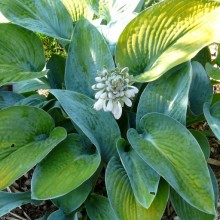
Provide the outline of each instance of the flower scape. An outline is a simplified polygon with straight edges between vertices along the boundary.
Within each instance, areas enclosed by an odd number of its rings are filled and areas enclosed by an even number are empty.
[[[113,113],[115,119],[119,119],[121,117],[122,113],[122,108],[125,104],[129,107],[133,106],[132,105],[132,100],[138,92],[138,89],[134,86],[131,85],[134,83],[133,76],[129,74],[129,69],[126,67],[121,69],[119,65],[117,65],[116,69],[110,71],[106,68],[104,67],[102,71],[97,73],[97,77],[95,78],[96,84],[92,86],[92,89],[98,91],[95,95],[95,99],[97,99],[97,100],[94,105],[94,109],[99,110],[103,109],[104,111],[108,111]]]

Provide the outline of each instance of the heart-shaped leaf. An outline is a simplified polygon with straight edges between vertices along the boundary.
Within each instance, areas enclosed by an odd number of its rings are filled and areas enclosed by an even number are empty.
[[[51,90],[51,92],[58,100],[65,111],[71,119],[82,131],[91,141],[96,147],[100,147],[102,158],[104,160],[109,160],[116,152],[116,142],[119,137],[120,139],[120,131],[118,126],[115,120],[112,115],[108,112],[98,111],[94,110],[92,106],[93,106],[95,101],[84,95],[72,91],[62,90]]]
[[[116,49],[116,62],[125,67],[128,67],[133,75],[136,75],[136,81],[143,82],[152,81],[158,78],[168,70],[177,65],[191,59],[204,47],[211,43],[220,41],[220,32],[217,30],[220,22],[220,2],[215,1],[193,0],[175,1],[177,0],[170,0],[168,1],[164,1],[149,8],[141,13],[129,23],[120,36]]]
[[[44,111],[40,109],[34,107],[24,106],[15,106],[4,109],[0,111],[0,119],[1,123],[0,128],[0,189],[3,189],[12,183],[17,179],[24,174],[39,162],[60,142],[66,137],[66,133],[65,129],[60,127],[54,128],[54,122],[50,115]]]
[[[0,91],[0,109],[12,106],[17,102],[23,99],[24,97],[24,96],[13,92],[7,91]]]
[[[97,71],[102,71],[105,65],[109,70],[115,69],[114,61],[107,45],[101,34],[99,32],[94,26],[85,19],[81,19],[77,24],[75,28],[69,50],[67,62],[66,66],[65,79],[65,85],[67,89],[86,94],[87,95],[93,97],[95,92],[91,88],[92,85],[96,83],[95,78],[97,75]]]
[[[148,208],[149,208],[155,197],[157,192],[159,183],[160,177],[145,161],[141,158],[139,156],[133,149],[125,149],[128,148],[124,139],[120,139],[117,144],[117,146],[120,158],[128,176],[130,183],[136,199],[143,207]]]
[[[146,209],[143,207],[136,201],[126,172],[118,159],[112,158],[107,167],[106,174],[106,185],[108,196],[110,203],[116,214],[119,219],[128,220],[126,219],[139,220],[148,219],[161,220],[161,218],[165,209],[168,198],[169,192],[169,188],[165,181],[162,181],[159,187],[157,195],[150,207],[150,208]]]
[[[108,198],[106,198],[106,197],[94,194],[92,194],[87,200],[85,204],[86,210],[88,215],[91,220],[117,220],[117,219],[110,205]]]
[[[194,220],[214,220],[215,218],[215,216],[202,212],[199,210],[195,208],[190,205],[185,201],[173,190],[171,190],[170,193],[170,198],[173,206],[179,217],[183,220],[193,219]],[[213,187],[215,194],[215,198],[217,204],[218,201],[218,184],[215,175],[211,169],[209,169],[212,180]]]
[[[155,112],[166,114],[184,124],[186,123],[186,115],[188,103],[188,96],[192,75],[192,70],[191,65],[188,61],[187,63],[178,66],[174,68],[169,71],[159,79],[155,81],[148,84],[142,94],[140,98],[139,104],[138,106],[136,122],[138,127],[140,120],[144,115],[148,113]]]
[[[17,207],[26,204],[34,202],[31,199],[31,193],[29,192],[16,193],[2,192],[1,190],[0,195],[0,217],[6,214],[13,209]]]
[[[210,214],[215,214],[214,199],[214,195],[211,181],[206,161],[203,153],[198,143],[189,131],[180,123],[168,116],[158,113],[150,113],[141,118],[140,127],[143,133],[139,135],[135,129],[130,129],[128,132],[128,139],[131,145],[139,155],[143,159],[171,185],[187,202],[199,209]]]
[[[60,0],[33,0],[35,1],[25,0],[14,1],[8,0],[0,0],[0,11],[12,22],[30,30],[44,34],[62,40],[69,41],[71,37],[72,29],[72,20],[67,10]],[[31,42],[31,38],[28,40]],[[35,44],[32,42],[33,46]]]
[[[205,103],[203,108],[205,117],[211,129],[217,138],[220,140],[220,102],[216,102],[210,109],[210,105],[209,103]]]
[[[42,43],[38,37],[33,33],[25,29],[13,24],[0,24],[0,86],[12,82],[16,82],[28,79],[38,78],[44,76],[47,71],[42,71],[45,64],[44,52]]]
[[[42,161],[38,164],[34,172],[32,179],[32,198],[39,199],[46,199],[58,197],[70,192],[80,186],[84,182],[91,177],[91,176],[97,169],[100,163],[101,159],[99,153],[94,146],[92,146],[90,142],[88,144],[88,140],[77,134],[71,134],[62,142]]]
[[[191,111],[196,115],[199,115],[203,113],[203,105],[206,101],[207,102],[211,103],[213,93],[213,89],[211,83],[203,66],[199,63],[194,61],[195,62],[192,62],[193,75],[192,82],[190,89],[189,98],[189,103]]]

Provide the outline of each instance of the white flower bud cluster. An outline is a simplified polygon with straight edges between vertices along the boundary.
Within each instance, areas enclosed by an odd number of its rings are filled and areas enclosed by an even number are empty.
[[[122,113],[122,108],[125,104],[129,107],[133,106],[132,105],[132,100],[138,92],[138,89],[134,86],[132,86],[133,80],[133,76],[128,73],[129,69],[126,67],[122,69],[121,69],[119,65],[118,65],[115,70],[109,71],[105,68],[104,68],[102,72],[98,72],[96,77],[95,80],[97,83],[91,87],[93,90],[97,90],[97,93],[95,95],[95,99],[97,99],[96,103],[94,105],[94,109],[98,110],[103,109],[104,111],[108,111],[112,112],[115,118],[118,119],[121,117]]]

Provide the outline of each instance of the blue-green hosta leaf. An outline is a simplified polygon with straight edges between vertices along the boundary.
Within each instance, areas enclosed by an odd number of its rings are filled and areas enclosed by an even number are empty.
[[[61,40],[69,41],[71,37],[72,29],[72,20],[67,10],[60,0],[46,0],[48,1],[42,0],[19,0],[15,1],[7,0],[0,0],[0,10],[10,21],[27,29],[47,35]]]
[[[214,199],[214,195],[211,181],[206,161],[202,151],[197,141],[187,129],[180,123],[168,116],[158,113],[149,113],[142,118],[140,122],[140,127],[143,133],[139,135],[135,129],[130,129],[128,132],[128,139],[131,145],[143,160],[147,163],[171,185],[187,202],[201,210],[210,214],[215,214]]]
[[[63,89],[64,85],[64,79],[65,69],[66,59],[58,55],[54,54],[52,56],[47,63],[46,67],[49,69],[48,74],[47,72],[47,77],[51,88],[54,89]]]
[[[38,37],[33,33],[16,25],[10,24],[0,24],[0,86],[12,82],[16,82],[28,79],[37,78],[41,77],[45,75],[47,71],[42,71],[45,64],[44,52],[42,43]]]
[[[209,103],[205,103],[203,109],[205,117],[211,129],[217,138],[220,140],[220,102],[216,102],[210,109],[210,105]]]
[[[65,213],[63,213],[63,211],[59,209],[59,210],[56,211],[51,214],[47,219],[48,220],[78,220],[77,213],[72,213],[68,215],[65,215]]]
[[[0,109],[12,106],[17,102],[23,99],[24,97],[23,95],[8,91],[0,91]]]
[[[135,220],[152,219],[157,220],[161,220],[161,218],[165,209],[168,198],[169,192],[168,184],[165,183],[165,181],[161,181],[157,194],[154,200],[149,209],[146,209],[137,202],[133,193],[132,188],[130,184],[129,179],[121,163],[117,159],[113,158],[109,163],[107,167],[106,174],[106,186],[109,200],[111,205],[117,216],[121,220],[126,220],[130,219]]]
[[[138,154],[132,149],[126,150],[126,143],[124,139],[120,139],[117,144],[117,146],[120,158],[128,176],[130,183],[136,199],[143,207],[148,208],[149,208],[155,198],[158,188],[160,177],[142,158],[140,158]]]
[[[175,1],[177,0],[167,0],[145,10],[129,23],[122,33],[118,41],[116,48],[116,62],[123,66],[127,66],[132,74],[136,76],[136,80],[142,82],[152,81],[158,78],[170,69],[175,66],[191,59],[204,47],[215,41],[220,41],[220,32],[217,30],[220,22],[220,2],[215,1],[193,0]]]
[[[84,202],[91,191],[93,186],[92,182],[89,180],[88,180],[72,191],[63,196],[56,198],[52,200],[54,204],[62,210],[63,210],[64,213],[68,214],[72,212],[81,206],[83,202]]]
[[[220,82],[220,69],[219,69],[215,67],[209,63],[206,63],[205,68],[209,76],[210,77],[214,80]]]
[[[117,219],[110,205],[108,198],[106,198],[106,197],[94,194],[92,194],[86,201],[85,205],[86,209],[88,215],[91,220],[117,220]]]
[[[67,89],[82,93],[92,97],[95,92],[91,88],[92,85],[96,83],[95,78],[97,75],[97,70],[102,71],[105,65],[110,70],[115,68],[113,59],[108,47],[105,41],[97,29],[90,23],[85,19],[81,19],[77,24],[75,28],[69,50],[69,53],[66,66],[65,79],[65,85]]]
[[[86,140],[83,139],[83,136],[76,134],[71,134],[52,151],[50,153],[45,159],[38,164],[33,174],[32,183],[32,198],[39,199],[44,199],[55,198],[66,194],[80,186],[84,182],[91,177],[91,176],[97,169],[99,165],[101,160],[100,155],[96,148],[90,143]]]
[[[73,21],[76,21],[83,17],[88,19],[92,19],[93,15],[93,13],[92,6],[88,3],[91,3],[87,0],[61,0],[62,2],[65,6],[71,16]]]
[[[188,62],[178,66],[174,68],[169,71],[159,79],[155,81],[148,84],[142,94],[139,103],[137,113],[137,117],[136,122],[138,127],[140,120],[144,115],[148,113],[155,112],[166,114],[184,124],[186,123],[186,115],[188,103],[188,96],[192,75],[192,71],[191,64]]]
[[[26,80],[19,82],[13,84],[13,91],[19,93],[23,93],[35,91],[41,89],[50,89],[50,88],[49,84],[42,79],[43,80],[39,79],[29,79],[31,80]]]
[[[19,206],[33,202],[33,200],[31,200],[31,194],[30,192],[14,193],[5,192],[1,191],[0,194],[0,217],[6,214],[13,209]]]
[[[190,131],[194,137],[195,137],[201,148],[204,154],[206,160],[208,160],[208,159],[210,156],[210,145],[208,140],[204,134],[203,134],[199,131],[194,130],[190,130]]]
[[[66,137],[66,130],[60,127],[55,128],[54,122],[50,115],[42,110],[34,107],[24,106],[15,106],[4,109],[0,111],[0,119],[1,123],[0,128],[0,189],[3,189],[12,183],[17,179],[24,174],[39,162],[60,142]]]
[[[207,102],[211,103],[213,93],[213,89],[211,83],[203,66],[199,63],[195,61],[193,63],[192,61],[193,74],[192,83],[190,88],[189,99],[189,103],[191,111],[196,115],[199,115],[203,113],[203,105],[206,101]]]
[[[215,218],[215,216],[202,212],[199,210],[195,208],[190,205],[185,201],[173,190],[171,190],[170,194],[170,198],[173,206],[178,215],[181,219],[182,220],[187,220],[191,219],[196,220],[214,220]],[[209,169],[212,180],[213,188],[215,193],[215,197],[216,205],[218,202],[218,184],[215,175],[211,169],[210,167]]]
[[[58,100],[63,108],[70,118],[82,131],[91,141],[96,147],[100,147],[102,158],[105,160],[109,160],[116,152],[116,142],[119,137],[120,139],[120,131],[118,126],[115,120],[111,114],[107,112],[93,110],[93,106],[95,101],[82,94],[77,93],[72,91],[62,90],[51,90],[51,92]]]

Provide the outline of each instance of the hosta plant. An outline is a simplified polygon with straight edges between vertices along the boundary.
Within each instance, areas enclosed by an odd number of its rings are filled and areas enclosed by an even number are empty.
[[[220,94],[213,94],[213,84],[219,83],[219,56],[212,60],[208,45],[220,42],[220,2],[216,0],[166,0],[162,1],[124,0],[21,0],[17,1],[0,0],[0,11],[9,22],[0,24],[0,148],[0,215],[2,216],[17,206],[29,203],[39,204],[43,200],[50,200],[57,206],[57,210],[49,215],[48,220],[72,219],[111,220],[159,220],[163,217],[167,204],[171,203],[177,215],[183,220],[210,220],[215,218],[218,195],[218,188],[215,176],[207,161],[210,156],[210,147],[206,135],[213,136],[220,140]],[[43,45],[39,33],[56,39],[65,52],[45,58]],[[5,189],[28,172],[32,174],[30,190],[26,192],[10,193]],[[198,124],[205,121],[209,124],[210,130],[206,132],[196,129]],[[39,89],[43,89],[50,94],[40,95]]]

